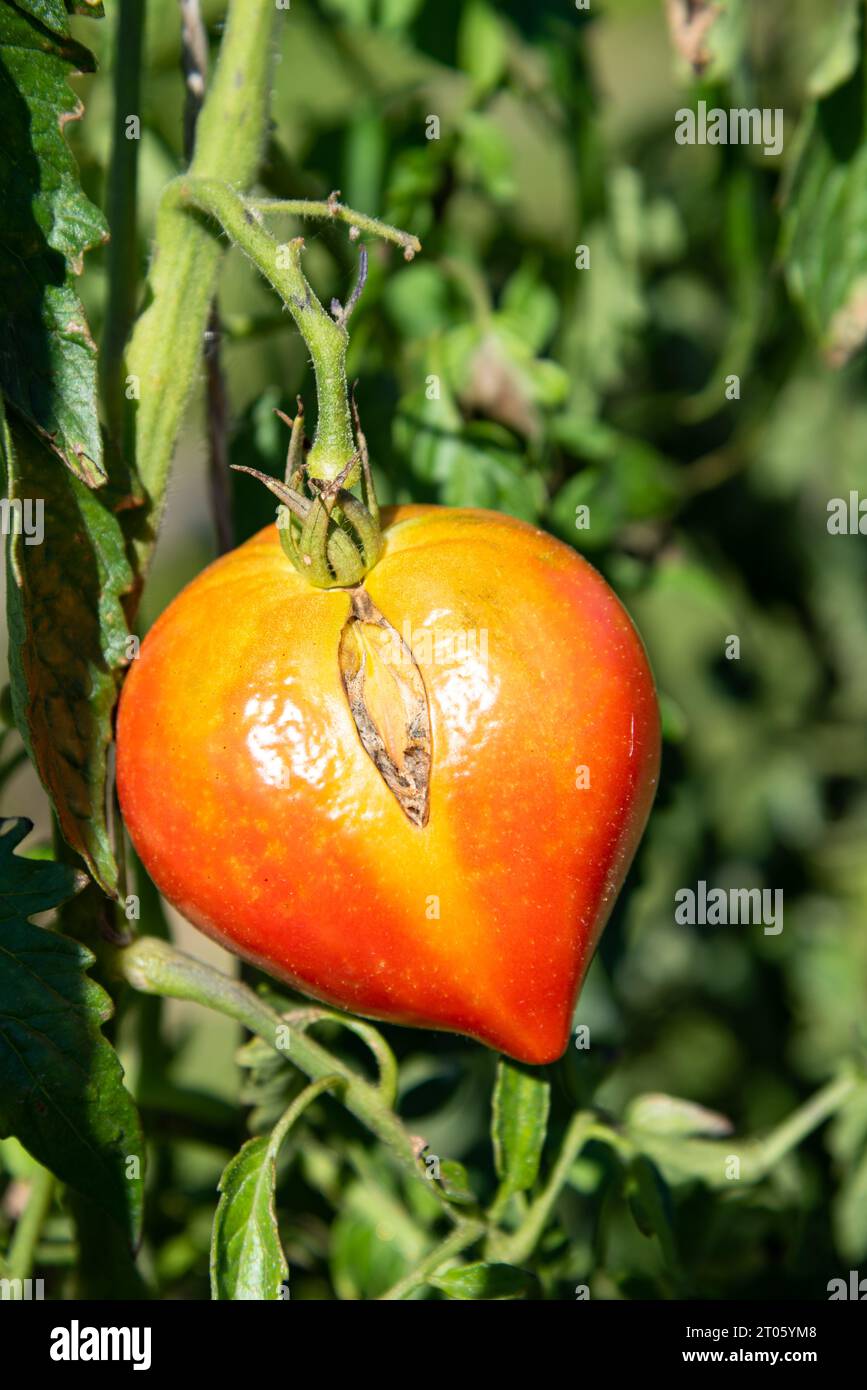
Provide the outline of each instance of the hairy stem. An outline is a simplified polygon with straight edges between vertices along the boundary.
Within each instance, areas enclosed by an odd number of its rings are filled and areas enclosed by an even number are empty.
[[[106,314],[99,360],[103,403],[110,432],[118,438],[122,427],[123,405],[123,350],[133,321],[138,288],[137,257],[137,183],[140,140],[129,136],[127,125],[129,116],[141,117],[141,68],[144,28],[144,0],[119,0],[115,28],[113,63],[112,140],[106,192],[106,209],[111,235],[107,250],[108,289]]]
[[[150,303],[136,324],[127,354],[126,369],[140,398],[130,402],[126,443],[132,448],[150,505],[149,534],[138,541],[138,561],[143,569],[149,560],[162,509],[169,468],[188,397],[197,378],[222,249],[211,228],[194,219],[178,201],[164,198],[157,217],[153,260],[149,282]],[[272,30],[279,12],[273,0],[231,0],[214,79],[209,87],[197,123],[192,175],[247,186],[255,176],[267,128]]]
[[[169,186],[164,202],[196,208],[213,217],[280,295],[292,315],[311,354],[315,373],[318,410],[316,433],[306,462],[309,475],[329,482],[337,478],[355,453],[345,368],[348,335],[343,324],[331,318],[313,292],[301,269],[302,238],[281,245],[265,230],[237,193],[221,181],[190,177]],[[357,480],[350,475],[347,486]]]
[[[229,468],[229,399],[221,362],[222,333],[217,296],[212,300],[205,338],[206,401],[209,490],[217,553],[222,555],[232,549],[234,541]],[[184,113],[184,148],[187,161],[193,159],[197,121],[204,99],[208,75],[208,42],[199,0],[179,0],[182,19],[182,64],[187,95]]]
[[[366,232],[398,245],[403,249],[405,259],[410,260],[421,251],[421,244],[417,237],[372,217],[358,212],[336,201],[333,196],[326,200],[282,200],[255,198],[248,200],[248,206],[266,214],[284,214],[304,218],[311,217],[338,220],[361,232]]]

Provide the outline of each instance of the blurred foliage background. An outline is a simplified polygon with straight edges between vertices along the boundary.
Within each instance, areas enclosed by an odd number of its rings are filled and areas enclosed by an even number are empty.
[[[595,0],[588,13],[554,0],[298,0],[282,20],[263,190],[278,197],[324,196],[337,187],[346,203],[417,233],[425,250],[411,265],[377,244],[352,326],[350,361],[381,498],[497,508],[543,526],[587,555],[622,596],[645,639],[660,688],[667,745],[656,811],[577,1008],[593,1042],[550,1069],[553,1134],[578,1105],[594,1104],[616,1116],[641,1092],[669,1092],[729,1116],[738,1134],[770,1129],[863,1047],[867,975],[867,553],[863,536],[828,534],[827,501],[867,487],[863,283],[867,270],[863,6],[784,0],[722,4],[700,74],[672,41],[661,0]],[[677,1272],[660,1241],[636,1225],[613,1150],[592,1144],[576,1164],[534,1268],[546,1298],[571,1298],[581,1282],[597,1297],[824,1298],[827,1281],[867,1258],[867,1105],[863,1088],[835,1120],[756,1184],[711,1188],[696,1165],[660,1162]],[[148,1218],[140,1271],[160,1297],[206,1298],[208,1247],[217,1179],[246,1132],[271,1120],[295,1082],[260,1065],[236,1065],[239,1029],[204,1011],[135,998],[120,1011],[116,1038],[150,1138]],[[417,1258],[425,1205],[337,1105],[317,1101],[282,1158],[279,1209],[294,1298],[374,1298]],[[219,290],[234,460],[279,473],[286,433],[272,411],[314,394],[302,343],[274,297],[239,254],[230,255]],[[491,1192],[488,1104],[496,1059],[463,1039],[383,1028],[401,1060],[402,1113],[435,1152],[463,1161],[478,1192]],[[140,167],[142,273],[161,187],[182,168],[183,95],[176,0],[149,0]],[[143,615],[145,625],[213,554],[201,398],[192,402]],[[76,33],[99,57],[97,74],[75,80],[87,112],[68,132],[88,195],[102,206],[109,144],[112,21],[76,20]],[[674,112],[698,101],[784,109],[786,146],[777,158],[754,146],[679,146]],[[697,883],[783,889],[785,928],[675,926],[674,892]],[[354,281],[357,253],[340,227],[308,225],[307,272],[325,302]],[[47,1222],[38,1260],[57,1294],[75,1259],[68,1211]],[[274,515],[264,488],[234,474],[234,525],[240,541]],[[27,764],[3,788],[6,813],[28,813],[48,840],[48,807]],[[9,1140],[0,1146],[0,1238],[30,1159]],[[88,255],[80,292],[98,332],[105,293],[104,251]],[[143,930],[184,932],[142,877]],[[217,47],[222,5],[203,6]],[[79,1267],[84,1289],[99,1292],[99,1275]],[[740,637],[740,660],[725,659],[728,636]],[[216,950],[194,935],[189,948],[213,958]],[[429,376],[441,379],[440,399],[427,399]],[[580,245],[590,247],[589,269],[575,267]]]

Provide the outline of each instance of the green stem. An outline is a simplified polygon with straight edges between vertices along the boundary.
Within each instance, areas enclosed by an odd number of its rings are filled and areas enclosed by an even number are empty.
[[[349,337],[343,324],[332,319],[313,292],[301,268],[302,238],[278,244],[250,211],[244,200],[223,181],[183,178],[168,187],[164,200],[170,206],[191,206],[212,216],[279,294],[292,315],[309,350],[314,366],[318,411],[316,431],[307,462],[308,474],[317,479],[333,482],[356,452],[352,430],[345,365]],[[347,477],[345,486],[352,486],[360,474],[359,467]]]
[[[140,139],[128,138],[127,119],[141,112],[141,69],[144,31],[145,0],[118,0],[113,61],[112,143],[106,194],[106,207],[111,236],[107,251],[108,288],[106,314],[100,356],[102,398],[110,431],[118,438],[122,427],[123,401],[122,383],[124,347],[133,321],[138,290],[137,255],[137,182]]]
[[[320,1022],[334,1023],[351,1031],[365,1043],[376,1060],[379,1071],[379,1094],[390,1109],[396,1101],[398,1086],[398,1068],[397,1061],[391,1049],[374,1027],[350,1015],[341,1014],[334,1010],[316,1006],[302,1006],[283,1015],[290,1025],[304,1030]]]
[[[380,1301],[399,1301],[408,1297],[412,1292],[428,1283],[430,1278],[444,1265],[481,1238],[487,1229],[483,1222],[462,1220],[455,1229],[421,1261],[415,1268],[380,1297]]]
[[[858,1083],[854,1073],[844,1072],[841,1076],[828,1083],[793,1113],[765,1138],[757,1142],[758,1162],[762,1173],[769,1171],[775,1164],[840,1108]]]
[[[27,1204],[15,1228],[8,1254],[9,1274],[11,1278],[24,1280],[31,1276],[37,1246],[43,1226],[51,1207],[55,1188],[55,1177],[46,1168],[40,1168],[32,1177]]]
[[[594,1115],[588,1112],[577,1112],[571,1120],[554,1166],[542,1191],[530,1205],[524,1218],[516,1230],[508,1234],[494,1230],[490,1236],[485,1257],[510,1264],[521,1265],[535,1249],[549,1219],[556,1201],[567,1179],[572,1164],[592,1132],[596,1123]]]
[[[286,1019],[247,987],[158,939],[146,936],[116,953],[114,960],[121,976],[142,992],[198,1002],[234,1019],[263,1039],[313,1081],[336,1075],[346,1083],[341,1098],[347,1109],[394,1153],[402,1165],[431,1190],[451,1220],[459,1219],[444,1195],[430,1182],[405,1127],[385,1103],[376,1087],[369,1084],[357,1072],[301,1031],[292,1030],[288,1050],[280,1047],[281,1030],[286,1028]]]
[[[186,210],[170,199],[161,203],[156,222],[152,268],[148,285],[150,304],[137,321],[127,352],[126,369],[140,397],[131,402],[127,425],[128,437],[150,505],[147,533],[137,541],[139,564],[144,570],[150,556],[163,505],[169,468],[187,401],[199,374],[205,333],[223,248],[211,228],[190,217]],[[195,151],[190,170],[191,176],[223,180],[244,188],[255,178],[267,127],[272,32],[279,12],[273,0],[231,0],[213,82],[209,86],[197,125]]]
[[[279,200],[259,198],[247,199],[247,205],[265,214],[285,214],[303,218],[310,217],[339,220],[362,232],[366,232],[401,246],[406,260],[410,260],[421,251],[421,244],[417,237],[372,217],[358,212],[332,199],[324,200]]]

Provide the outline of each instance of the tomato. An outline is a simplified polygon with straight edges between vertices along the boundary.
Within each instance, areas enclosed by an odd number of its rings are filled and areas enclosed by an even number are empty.
[[[409,506],[384,513],[384,555],[357,591],[311,588],[289,563],[273,525],[212,565],[172,602],[146,637],[123,690],[118,719],[117,778],[121,809],[136,849],[161,892],[192,923],[237,954],[312,997],[376,1019],[463,1033],[529,1064],[556,1060],[567,1046],[576,994],[646,822],[657,781],[660,735],[653,680],[640,640],[620,603],[600,575],[573,550],[520,521],[484,511]]]

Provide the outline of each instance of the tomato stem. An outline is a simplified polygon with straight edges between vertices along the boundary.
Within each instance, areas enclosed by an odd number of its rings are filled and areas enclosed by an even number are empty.
[[[135,539],[136,556],[142,572],[149,563],[164,506],[171,459],[191,391],[199,373],[209,314],[216,287],[223,247],[212,231],[171,198],[161,200],[156,219],[153,255],[148,280],[148,304],[136,322],[127,349],[123,373],[118,375],[118,389],[125,378],[124,422],[125,444],[134,458],[149,507],[148,524]],[[267,133],[273,37],[279,14],[272,0],[230,0],[218,61],[198,119],[191,176],[225,180],[244,188],[254,180]],[[130,110],[128,89],[124,92],[123,120]]]
[[[229,185],[213,179],[182,178],[170,185],[164,197],[179,204],[198,209],[213,217],[279,293],[303,337],[313,361],[318,405],[317,427],[307,465],[310,476],[323,481],[334,481],[355,453],[345,368],[348,335],[345,326],[327,313],[304,275],[300,261],[304,245],[303,237],[279,244],[263,227],[258,217]],[[358,471],[347,480],[351,486],[357,479]]]
[[[406,260],[412,260],[421,250],[421,244],[417,237],[372,217],[355,211],[338,201],[339,192],[333,192],[327,200],[280,200],[257,198],[247,199],[247,205],[264,214],[284,214],[300,217],[316,217],[343,221],[358,232],[365,231],[401,246]]]
[[[313,363],[318,401],[317,423],[312,446],[301,471],[309,482],[309,518],[298,537],[291,523],[284,548],[292,563],[317,587],[355,586],[378,560],[382,550],[379,516],[366,444],[353,397],[351,405],[346,375],[347,330],[346,322],[364,283],[367,253],[362,252],[358,284],[344,307],[334,302],[329,316],[308,283],[301,265],[303,238],[279,244],[261,224],[260,202],[245,200],[224,182],[183,176],[170,185],[163,198],[167,206],[193,208],[213,218],[279,293],[304,338]],[[420,248],[416,238],[344,207],[332,198],[323,203],[264,204],[270,209],[341,218],[356,228],[372,230],[404,246],[405,255],[411,256]],[[335,545],[341,526],[354,534],[351,555]],[[361,483],[363,502],[352,496],[349,489]]]

